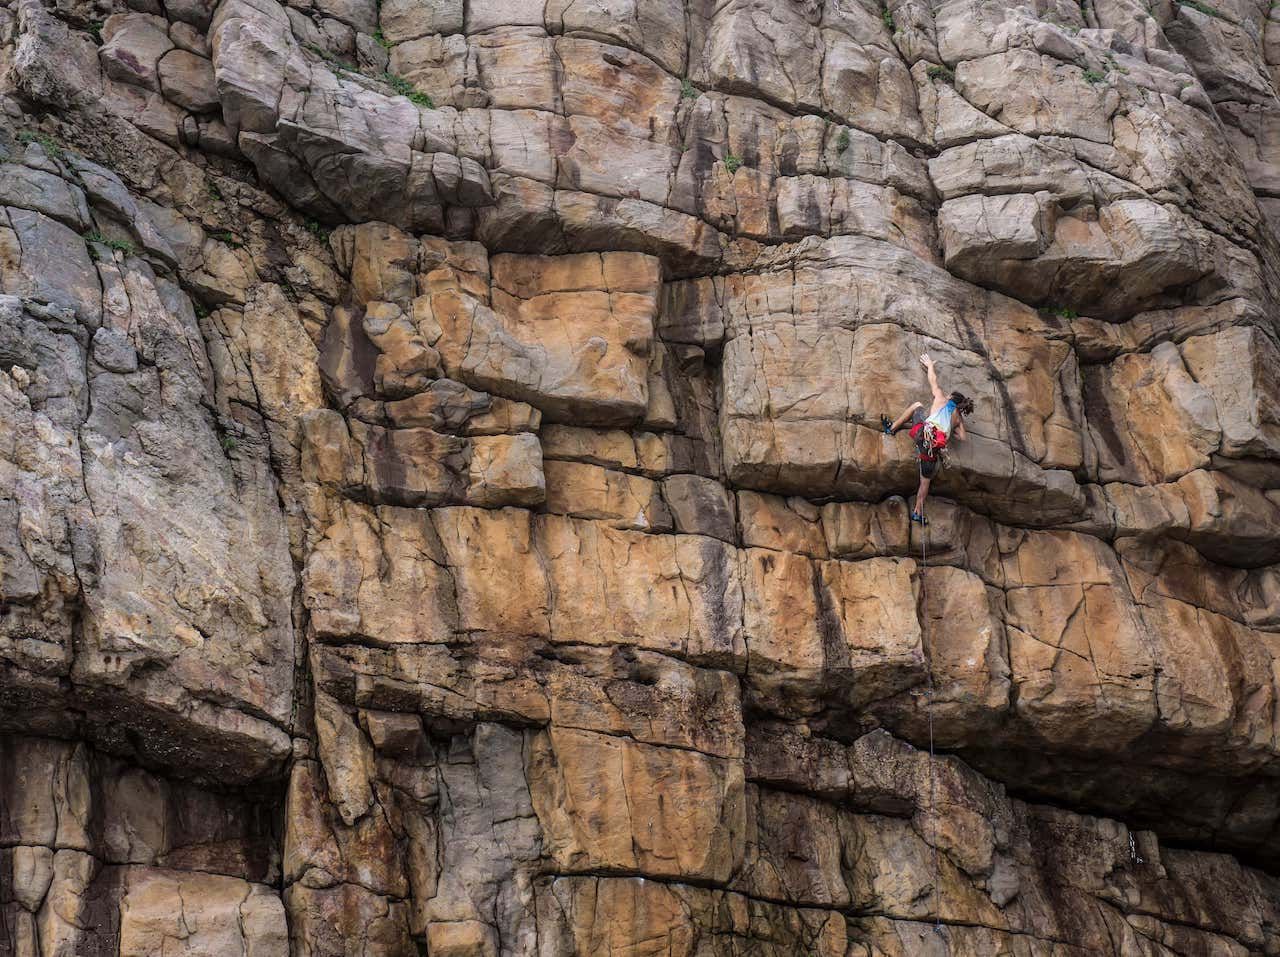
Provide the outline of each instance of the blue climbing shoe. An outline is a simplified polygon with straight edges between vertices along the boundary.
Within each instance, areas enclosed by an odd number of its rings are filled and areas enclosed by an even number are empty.
[[[886,415],[882,415],[880,419],[882,430],[887,435],[894,436],[893,423]]]
[[[923,526],[924,526],[929,524],[927,518],[922,514],[913,511],[911,514],[911,522],[918,523]]]

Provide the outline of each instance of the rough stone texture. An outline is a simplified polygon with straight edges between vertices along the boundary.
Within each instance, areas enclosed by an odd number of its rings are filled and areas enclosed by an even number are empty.
[[[133,0],[7,0],[0,16],[0,955],[387,957],[1090,955],[1278,955],[1280,950],[1280,401],[1280,13],[1262,4],[793,0]],[[913,450],[878,422],[926,393],[920,351],[977,404],[930,499],[928,529],[909,523]]]

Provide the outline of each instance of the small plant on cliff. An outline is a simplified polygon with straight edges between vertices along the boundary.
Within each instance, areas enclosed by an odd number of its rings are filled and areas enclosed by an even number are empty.
[[[1083,77],[1085,81],[1093,85],[1103,82],[1105,79],[1105,74],[1100,71],[1086,68],[1083,72]]]
[[[98,46],[103,45],[104,41],[101,32],[104,22],[99,20],[95,20],[88,23],[87,30]]]
[[[1179,5],[1192,8],[1205,15],[1215,18],[1226,19],[1220,10],[1201,0],[1177,0]]]
[[[325,227],[315,219],[306,220],[305,229],[322,242],[327,242],[331,231]]]
[[[887,30],[891,33],[893,33],[895,29],[895,22],[892,14],[887,8],[882,11],[882,19]]]
[[[233,248],[243,248],[244,242],[239,239],[229,231],[222,231],[209,234],[212,238]]]
[[[393,89],[396,93],[407,98],[415,104],[430,109],[434,109],[434,102],[430,96],[415,89],[412,83],[403,77],[389,72],[384,72],[377,78]]]
[[[133,243],[126,240],[111,239],[104,236],[97,230],[91,230],[82,236],[88,244],[91,257],[96,260],[97,256],[95,246],[102,246],[114,251],[122,252],[126,255],[134,255],[135,247]]]
[[[228,454],[232,453],[238,449],[238,441],[235,436],[223,432],[219,440],[224,451]]]
[[[742,160],[731,153],[727,153],[724,158],[723,162],[728,172],[732,175],[742,166]]]
[[[851,137],[848,129],[842,129],[836,140],[836,146],[837,152],[842,154],[848,150],[851,144]]]
[[[378,29],[373,35],[374,40],[383,48],[389,50],[392,48],[392,43],[386,39],[382,30]]]
[[[18,135],[19,142],[25,145],[35,143],[41,146],[49,157],[54,159],[61,158],[63,151],[60,145],[47,134],[29,130],[23,130]]]
[[[955,74],[950,68],[944,65],[930,65],[927,70],[927,74],[930,79],[939,79],[948,84],[954,84],[955,80]]]
[[[680,94],[681,99],[696,99],[700,93],[687,77],[682,80]]]
[[[1079,317],[1077,311],[1068,307],[1053,305],[1047,305],[1040,308],[1039,312],[1043,315],[1065,319],[1074,319]]]
[[[354,65],[341,60],[336,56],[323,48],[315,44],[307,43],[304,47],[323,60],[337,76],[342,76],[347,72],[354,73],[359,72]]]

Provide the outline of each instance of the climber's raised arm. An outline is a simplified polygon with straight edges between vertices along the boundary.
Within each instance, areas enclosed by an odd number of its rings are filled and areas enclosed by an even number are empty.
[[[930,356],[926,353],[920,354],[920,361],[926,368],[929,383],[933,397],[935,410],[940,405],[945,403],[948,398],[947,394],[941,389],[937,377],[934,363]]]

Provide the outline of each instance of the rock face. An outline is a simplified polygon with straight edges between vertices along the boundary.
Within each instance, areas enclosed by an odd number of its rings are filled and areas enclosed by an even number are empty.
[[[624,954],[868,956],[1280,955],[1280,12],[1259,3],[708,0],[8,0],[0,20],[0,956],[557,957]],[[930,499],[926,529],[908,521],[917,468],[909,442],[881,434],[879,418],[927,396],[920,351],[977,404]]]

